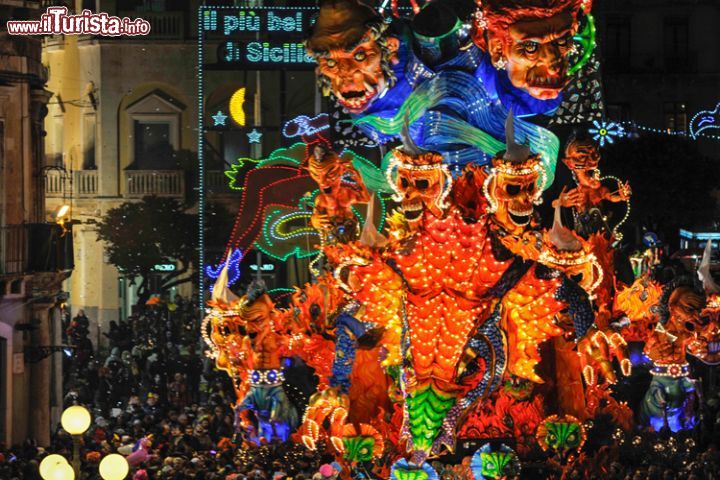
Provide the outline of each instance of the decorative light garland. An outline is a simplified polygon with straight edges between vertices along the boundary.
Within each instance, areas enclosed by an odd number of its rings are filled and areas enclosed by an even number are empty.
[[[205,135],[204,134],[204,78],[203,74],[204,56],[205,45],[204,44],[204,36],[203,19],[207,12],[205,5],[199,7],[197,20],[198,38],[197,54],[198,62],[198,136],[198,224],[198,247],[199,245],[198,258],[199,269],[198,276],[198,305],[201,310],[205,300],[205,280],[204,276],[205,258],[204,254],[205,250],[204,232],[205,228],[205,221],[204,217],[205,207],[205,183],[204,150]]]
[[[714,110],[701,110],[694,115],[689,123],[690,130],[690,134],[693,139],[697,138],[701,132],[707,129],[716,129],[720,128],[720,103],[718,103]],[[700,119],[697,123],[697,129],[695,126],[695,122],[699,117]],[[720,138],[716,136],[710,136],[714,138]]]
[[[219,355],[219,349],[211,339],[208,330],[208,326],[214,316],[211,314],[203,318],[201,325],[201,335],[204,342],[210,350],[205,352],[206,356],[211,359],[216,359]]]
[[[628,129],[634,129],[646,132],[663,135],[684,137],[690,140],[697,140],[701,138],[713,140],[720,140],[720,135],[713,135],[698,133],[693,135],[683,131],[679,131],[675,132],[642,125],[636,123],[631,121],[624,121],[619,123]]]
[[[250,386],[256,386],[269,387],[282,385],[285,379],[282,369],[266,369],[264,370],[251,370],[249,374]]]
[[[213,280],[217,279],[222,271],[227,261],[228,267],[228,271],[232,272],[230,278],[229,276],[227,285],[230,286],[236,283],[241,274],[239,266],[244,254],[238,249],[234,249],[230,255],[230,258],[220,262],[216,268],[209,264],[205,268],[205,275]],[[210,292],[212,292],[213,286],[210,287]]]
[[[630,198],[628,195],[625,201],[626,205],[626,211],[623,217],[615,226],[612,230],[612,233],[615,237],[617,242],[621,242],[624,237],[623,234],[619,231],[620,227],[627,221],[630,215],[631,211],[631,205]],[[616,181],[620,190],[625,188],[622,182],[619,178],[612,175],[607,175],[599,178],[600,181],[608,179]],[[598,172],[599,176],[599,170],[595,170]]]
[[[654,363],[650,371],[653,376],[658,376],[676,378],[680,378],[689,376],[689,364],[685,363],[681,364],[671,363],[673,364],[662,364]]]

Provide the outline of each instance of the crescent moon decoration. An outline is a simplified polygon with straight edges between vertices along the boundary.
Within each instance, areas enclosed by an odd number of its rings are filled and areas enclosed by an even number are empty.
[[[246,90],[244,86],[235,91],[231,97],[229,103],[229,107],[230,115],[233,120],[237,125],[242,127],[246,125],[246,116],[244,111],[243,106],[245,99],[245,94]]]

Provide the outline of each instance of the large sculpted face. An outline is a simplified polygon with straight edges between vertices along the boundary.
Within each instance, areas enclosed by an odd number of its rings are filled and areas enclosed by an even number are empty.
[[[438,218],[442,215],[444,207],[444,198],[449,192],[447,183],[448,177],[442,163],[442,156],[433,152],[426,152],[414,157],[397,151],[395,154],[399,161],[397,168],[396,188],[403,213],[408,223],[413,224],[420,221],[425,210],[429,211]]]
[[[385,45],[381,45],[373,31],[369,29],[359,44],[351,48],[342,46],[334,48],[322,53],[317,56],[318,67],[317,71],[325,93],[331,93],[348,112],[355,114],[362,113],[374,99],[385,92],[391,81],[389,77],[390,63],[395,57],[399,42],[396,38],[392,37],[385,40]]]
[[[490,184],[489,193],[497,206],[493,217],[494,221],[508,233],[516,235],[523,233],[532,220],[534,209],[534,204],[538,191],[538,171],[533,171],[524,175],[515,175],[498,172]]]
[[[573,20],[571,14],[564,12],[547,19],[522,21],[516,23],[510,27],[507,39],[503,46],[503,52],[506,58],[508,76],[513,86],[527,92],[535,98],[546,100],[556,98],[568,83],[568,54],[572,46],[572,32]]]
[[[504,68],[512,85],[537,99],[550,100],[557,98],[569,82],[569,57],[573,50],[573,36],[578,28],[578,19],[582,3],[588,12],[591,2],[576,0],[538,0],[530,2],[524,2],[517,0],[483,0],[483,8],[477,26],[476,41],[487,50],[496,68]]]

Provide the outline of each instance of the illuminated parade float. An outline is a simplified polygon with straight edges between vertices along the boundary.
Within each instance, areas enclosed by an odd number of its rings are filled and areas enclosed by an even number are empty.
[[[205,11],[205,29],[289,31],[308,28],[305,44],[226,41],[223,49],[226,61],[315,63],[318,87],[329,102],[329,112],[288,120],[281,133],[297,142],[261,158],[237,162],[225,173],[242,198],[227,249],[206,271],[213,284],[202,333],[218,369],[226,371],[235,386],[236,433],[247,445],[289,440],[334,456],[345,471],[401,480],[439,478],[438,465],[454,465],[475,479],[516,477],[525,462],[546,461],[561,470],[588,460],[588,447],[621,443],[638,428],[679,436],[696,426],[697,386],[686,354],[706,364],[720,363],[720,291],[709,272],[710,242],[696,274],[661,285],[618,253],[620,229],[630,214],[631,187],[625,180],[600,175],[601,147],[623,133],[622,126],[603,120],[591,0],[481,0],[469,12],[451,7],[462,2],[413,2],[403,11],[394,0],[374,8],[356,0],[323,0],[317,12],[264,11],[255,16],[224,16],[221,10]],[[256,279],[242,292],[233,292],[240,261],[252,248],[282,260],[310,258],[310,283],[271,289]],[[631,403],[616,386],[640,365],[653,376],[645,397]],[[298,395],[297,364],[310,371],[311,395]],[[559,161],[569,169],[572,182],[551,189]]]

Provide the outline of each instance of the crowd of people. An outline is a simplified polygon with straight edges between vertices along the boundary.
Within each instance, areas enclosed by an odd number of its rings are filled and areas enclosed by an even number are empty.
[[[110,453],[120,453],[127,456],[133,479],[252,479],[310,478],[333,460],[289,445],[274,444],[248,449],[234,439],[233,388],[226,374],[215,370],[212,361],[202,354],[198,335],[200,324],[196,305],[177,296],[171,301],[150,300],[142,312],[123,321],[110,323],[106,348],[97,350],[90,339],[90,320],[81,309],[74,318],[67,317],[64,322],[64,343],[73,346],[72,354],[64,358],[65,386],[64,407],[80,403],[92,412],[93,423],[82,439],[82,479],[99,479],[98,465],[102,457]],[[38,447],[31,439],[22,445],[9,448],[0,444],[0,479],[40,479],[39,463],[46,454],[58,453],[68,458],[72,457],[73,439],[58,425],[49,448]]]
[[[65,321],[66,343],[75,347],[71,355],[65,358],[65,407],[75,404],[86,405],[91,411],[94,423],[82,438],[81,457],[82,479],[99,479],[98,466],[102,457],[110,453],[120,453],[126,456],[131,467],[130,477],[134,480],[170,479],[279,480],[333,480],[337,478],[373,478],[370,466],[357,465],[352,470],[335,462],[332,456],[291,443],[272,443],[259,446],[250,445],[235,431],[233,405],[235,400],[232,386],[226,374],[215,370],[212,360],[203,355],[198,333],[201,324],[196,305],[177,297],[172,301],[151,300],[142,312],[123,321],[112,322],[106,335],[108,347],[97,350],[89,338],[90,320],[82,311]],[[519,478],[597,478],[626,480],[687,478],[692,479],[720,479],[720,453],[716,446],[720,441],[720,397],[708,399],[703,424],[704,434],[695,433],[681,437],[641,433],[618,440],[618,444],[600,455],[613,457],[613,461],[591,473],[579,467],[563,469],[555,460],[526,463]],[[56,453],[72,458],[73,439],[58,425],[49,448],[41,448],[32,439],[14,448],[0,445],[0,479],[40,479],[38,466],[45,454]],[[442,480],[463,480],[470,477],[466,459],[459,465],[432,463]]]

